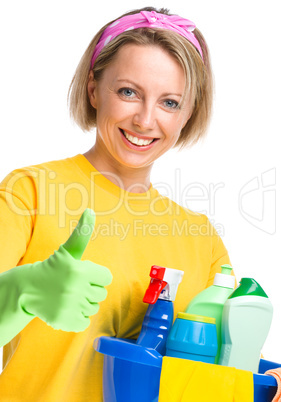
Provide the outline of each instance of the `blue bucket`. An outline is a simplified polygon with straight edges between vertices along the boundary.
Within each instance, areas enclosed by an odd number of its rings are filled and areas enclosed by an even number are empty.
[[[95,340],[94,347],[97,351],[104,354],[103,381],[103,398],[105,402],[157,402],[158,400],[160,379],[162,363],[162,355],[154,349],[135,344],[135,341],[125,340],[108,337],[100,337]]]
[[[100,337],[95,340],[94,347],[97,351],[104,354],[103,383],[103,397],[105,402],[157,402],[158,400],[162,361],[162,355],[158,353],[155,349],[145,347],[135,344],[135,341],[115,338],[113,337]],[[276,368],[281,366],[280,364],[261,359],[259,367],[259,374],[253,374],[254,384],[254,402],[271,402],[277,390],[277,382],[275,378],[268,375],[263,375],[265,371]]]
[[[280,367],[281,365],[264,359],[260,359],[259,370],[259,374],[254,374],[254,402],[271,402],[273,398],[277,391],[277,381],[273,376],[269,375],[263,375],[268,370],[274,369]]]

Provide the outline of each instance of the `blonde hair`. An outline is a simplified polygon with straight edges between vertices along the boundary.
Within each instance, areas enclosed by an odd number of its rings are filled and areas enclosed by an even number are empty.
[[[193,103],[193,112],[187,123],[183,128],[175,147],[180,146],[181,149],[188,145],[192,145],[202,138],[206,132],[211,118],[213,98],[213,79],[208,48],[205,39],[201,33],[197,28],[193,31],[201,47],[203,55],[203,61],[198,51],[187,39],[172,31],[155,28],[140,28],[128,31],[121,34],[105,46],[97,58],[93,67],[94,77],[96,81],[100,80],[104,71],[114,59],[119,49],[126,44],[145,45],[150,45],[159,46],[165,50],[175,58],[183,68],[186,76],[185,94],[187,90]],[[95,48],[104,30],[116,20],[113,20],[104,26],[93,38],[81,59],[75,73],[69,88],[68,97],[70,115],[83,131],[89,131],[96,126],[96,111],[90,103],[87,89],[91,60]],[[139,13],[141,11],[155,11],[164,14],[171,15],[167,9],[156,9],[152,7],[146,7],[141,9],[132,11],[121,16]]]

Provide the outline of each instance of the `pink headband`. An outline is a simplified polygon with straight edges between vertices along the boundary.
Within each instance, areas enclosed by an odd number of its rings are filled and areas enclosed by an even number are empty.
[[[189,20],[179,17],[181,16],[173,15],[170,16],[158,13],[154,11],[150,12],[146,11],[141,11],[140,13],[131,15],[125,16],[115,21],[105,29],[100,39],[95,48],[91,61],[91,69],[93,68],[94,62],[104,47],[111,41],[123,32],[139,28],[148,27],[154,28],[167,29],[175,32],[188,39],[188,41],[192,43],[200,53],[202,60],[203,58],[202,50],[198,41],[194,34],[192,32],[196,27],[194,23]]]

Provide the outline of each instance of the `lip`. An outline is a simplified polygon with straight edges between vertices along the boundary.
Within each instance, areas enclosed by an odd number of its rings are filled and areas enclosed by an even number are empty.
[[[126,146],[131,149],[134,150],[141,152],[148,150],[154,146],[158,139],[157,139],[148,145],[143,145],[141,146],[135,145],[128,141],[127,139],[122,132],[122,129],[119,129],[121,137]],[[138,135],[138,138],[149,139],[151,140],[153,138],[149,137],[139,137]],[[136,134],[131,133],[129,131],[125,130],[128,134],[135,135]]]
[[[120,128],[118,128],[122,131],[124,131],[130,135],[131,135],[140,139],[148,140],[157,139],[156,137],[150,137],[142,135],[132,132],[131,131]]]

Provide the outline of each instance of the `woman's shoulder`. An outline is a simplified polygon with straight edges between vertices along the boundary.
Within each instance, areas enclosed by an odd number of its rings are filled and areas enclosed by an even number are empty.
[[[0,183],[0,191],[7,194],[8,193],[22,199],[32,199],[42,191],[46,190],[50,184],[61,183],[68,183],[75,179],[75,175],[79,174],[79,170],[75,168],[75,159],[77,156],[73,157],[48,161],[37,164],[17,168],[10,172]]]
[[[9,173],[6,176],[1,182],[1,187],[11,181],[14,182],[20,180],[27,180],[27,179],[36,181],[36,179],[46,174],[50,177],[54,176],[61,172],[66,171],[73,166],[73,164],[78,155],[77,156],[62,159],[46,161],[37,164],[33,164],[21,167],[17,167]]]

